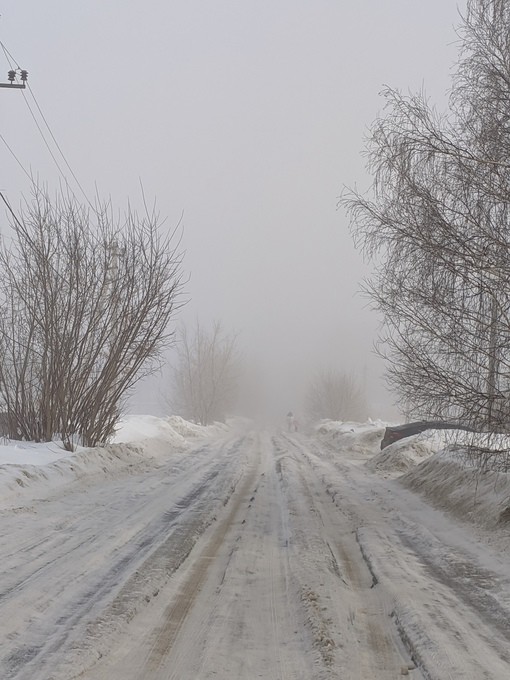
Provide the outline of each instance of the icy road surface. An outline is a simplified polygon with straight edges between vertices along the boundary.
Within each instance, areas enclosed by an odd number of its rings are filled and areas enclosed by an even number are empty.
[[[275,680],[391,680],[407,675],[415,680],[507,680],[510,676],[510,558],[476,541],[469,529],[457,525],[395,482],[384,480],[315,439],[299,435],[252,433],[206,443],[192,451],[172,452],[158,465],[147,465],[104,479],[78,480],[28,503],[1,511],[0,618],[1,635],[0,676],[1,680],[253,680],[260,678]]]

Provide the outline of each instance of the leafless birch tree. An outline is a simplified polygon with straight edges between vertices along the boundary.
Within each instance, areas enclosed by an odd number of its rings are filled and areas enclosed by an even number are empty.
[[[52,201],[44,192],[37,190],[18,221],[13,221],[11,239],[0,248],[0,393],[6,409],[10,436],[37,441],[48,441],[58,435],[69,449],[75,441],[91,446],[106,442],[112,432],[124,399],[136,382],[157,368],[162,350],[174,337],[169,322],[180,303],[181,283],[181,259],[175,234],[161,235],[157,213],[148,211],[142,218],[129,209],[122,222],[116,223],[107,207],[89,211],[64,195]]]
[[[415,416],[460,420],[470,425],[495,431],[507,430],[510,426],[510,126],[510,2],[506,0],[470,0],[460,31],[460,55],[447,112],[441,116],[422,93],[407,96],[390,89],[385,89],[386,112],[374,123],[367,144],[368,167],[374,179],[370,194],[351,192],[342,201],[350,213],[355,240],[375,262],[376,273],[365,286],[376,308],[381,311],[385,322],[379,350],[388,358],[388,379],[399,395],[404,409]]]

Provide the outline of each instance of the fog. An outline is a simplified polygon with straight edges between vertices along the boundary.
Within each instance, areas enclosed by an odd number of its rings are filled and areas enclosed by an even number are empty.
[[[225,328],[239,333],[239,343],[247,362],[256,368],[274,411],[299,410],[304,386],[314,370],[332,367],[357,375],[367,388],[373,417],[394,417],[393,396],[387,393],[382,378],[383,362],[372,352],[379,322],[358,289],[371,267],[354,247],[345,215],[336,205],[344,185],[370,186],[361,154],[364,133],[384,104],[378,94],[385,84],[405,90],[424,89],[440,107],[444,105],[456,54],[454,27],[465,4],[450,0],[359,0],[353,3],[336,0],[180,0],[139,3],[126,0],[39,3],[7,0],[1,2],[0,38],[20,66],[28,70],[30,86],[52,132],[81,186],[77,185],[40,118],[34,101],[20,91],[0,90],[0,132],[11,151],[1,142],[1,190],[15,207],[31,189],[25,170],[52,188],[67,180],[78,197],[111,196],[114,206],[141,205],[140,181],[150,202],[155,199],[169,229],[182,219],[188,303],[178,316],[182,323],[222,321]],[[137,391],[131,407],[140,412],[159,412],[168,372]],[[58,169],[33,120],[33,112],[63,172]],[[2,82],[11,66],[0,51]]]

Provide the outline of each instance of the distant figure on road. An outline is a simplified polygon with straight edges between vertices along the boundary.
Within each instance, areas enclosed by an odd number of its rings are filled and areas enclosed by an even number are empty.
[[[297,430],[296,421],[292,412],[291,410],[287,415],[287,419],[288,429],[289,432],[294,432]]]

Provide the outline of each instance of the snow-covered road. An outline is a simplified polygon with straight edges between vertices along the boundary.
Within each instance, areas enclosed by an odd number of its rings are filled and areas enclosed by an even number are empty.
[[[225,679],[323,680],[387,680],[407,675],[418,680],[501,680],[510,678],[510,557],[475,538],[473,532],[430,507],[414,493],[373,473],[346,452],[340,453],[312,436],[251,432],[200,443],[195,449],[172,453],[152,464],[136,466],[102,479],[82,479],[1,511],[0,615],[2,638],[0,669],[1,680],[185,680]]]

